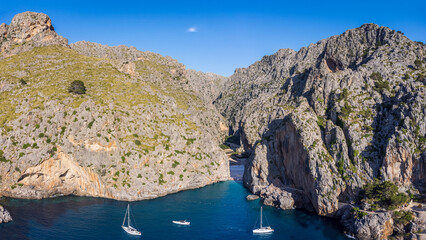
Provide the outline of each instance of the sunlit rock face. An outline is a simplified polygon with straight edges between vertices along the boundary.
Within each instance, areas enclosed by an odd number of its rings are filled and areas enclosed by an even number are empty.
[[[80,196],[106,197],[122,200],[135,200],[148,199],[229,179],[229,159],[219,146],[228,130],[226,122],[209,100],[199,97],[206,95],[216,96],[211,88],[201,88],[202,82],[215,82],[201,73],[192,73],[191,80],[183,64],[171,58],[125,46],[112,47],[88,42],[78,42],[68,46],[67,40],[57,35],[48,16],[40,13],[26,12],[14,17],[10,25],[0,24],[0,95],[0,196],[27,198],[41,198],[72,194]],[[83,81],[86,90],[85,94],[76,94],[68,90],[74,80]]]
[[[247,68],[237,69],[225,84],[224,90],[214,104],[228,120],[230,126],[241,138],[241,143],[251,156],[246,167],[244,182],[252,191],[264,197],[267,203],[284,208],[301,207],[314,209],[319,215],[335,216],[340,202],[354,202],[363,185],[375,178],[393,181],[402,191],[425,192],[425,98],[426,46],[422,43],[412,41],[399,32],[372,24],[366,24],[358,28],[349,30],[340,35],[330,37],[296,51],[289,49],[282,49],[270,56],[266,56]]]

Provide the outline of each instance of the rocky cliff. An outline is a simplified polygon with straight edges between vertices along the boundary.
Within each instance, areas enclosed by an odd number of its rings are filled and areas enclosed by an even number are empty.
[[[422,43],[412,41],[399,32],[372,24],[366,24],[358,28],[349,30],[340,35],[325,39],[296,51],[289,49],[282,49],[244,69],[237,69],[225,84],[225,89],[215,102],[216,106],[229,121],[229,125],[241,138],[241,144],[251,155],[245,169],[244,184],[253,192],[265,197],[265,202],[285,209],[295,207],[312,209],[321,215],[334,216],[341,202],[352,203],[356,201],[363,186],[375,178],[395,183],[402,192],[408,191],[419,194],[424,193],[426,184],[425,137],[426,46]]]
[[[10,25],[1,24],[0,100],[0,195],[23,198],[42,198],[69,194],[112,198],[122,200],[138,200],[156,197],[186,189],[195,188],[230,178],[227,156],[218,146],[227,132],[225,121],[211,103],[207,104],[188,83],[188,75],[184,65],[171,58],[125,46],[111,47],[89,42],[79,42],[69,46],[66,40],[55,33],[50,20],[45,14],[26,12],[14,17]],[[74,80],[83,81],[86,90],[85,94],[76,94],[68,90]]]

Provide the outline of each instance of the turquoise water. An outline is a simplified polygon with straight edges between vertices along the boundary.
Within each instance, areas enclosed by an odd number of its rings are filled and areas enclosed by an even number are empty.
[[[261,236],[252,234],[252,230],[259,214],[261,204],[259,200],[251,201],[245,200],[245,196],[250,193],[241,184],[233,181],[228,181],[207,186],[203,188],[181,192],[156,199],[130,203],[132,214],[136,221],[137,227],[142,233],[141,237],[130,236],[122,230],[121,226],[128,202],[123,202],[105,199],[78,197],[63,197],[54,199],[32,200],[2,199],[1,203],[11,212],[14,222],[0,225],[0,239],[33,239],[40,240],[47,239],[51,240],[56,239],[76,240],[89,239],[171,239],[175,240],[184,239],[295,239],[346,239],[336,221],[318,216],[304,211],[294,210],[285,211],[266,206],[263,209],[269,223],[275,230],[273,234]],[[191,222],[191,226],[182,226],[171,223],[171,220],[186,219]]]

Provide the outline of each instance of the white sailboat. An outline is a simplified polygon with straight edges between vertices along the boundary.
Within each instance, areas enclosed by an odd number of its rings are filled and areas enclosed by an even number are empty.
[[[184,225],[190,225],[190,222],[189,222],[185,220],[176,220],[178,221],[175,220],[171,221],[175,224]]]
[[[124,217],[122,226],[123,230],[125,230],[128,234],[135,235],[141,235],[141,232],[140,232],[135,228],[131,226],[130,214],[130,210],[129,203]],[[127,226],[125,226],[126,216],[127,218]]]
[[[253,233],[260,234],[269,233],[271,233],[275,230],[273,229],[269,226],[263,227],[262,224],[262,215],[263,207],[261,207],[260,216],[260,227],[261,228],[253,229]]]

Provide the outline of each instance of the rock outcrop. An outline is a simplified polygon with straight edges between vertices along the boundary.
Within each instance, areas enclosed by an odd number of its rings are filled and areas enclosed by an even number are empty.
[[[254,193],[264,198],[266,203],[285,209],[293,207],[311,208],[320,215],[336,216],[340,202],[355,202],[363,186],[375,178],[394,183],[403,191],[420,194],[425,192],[426,181],[425,174],[426,167],[425,150],[426,45],[420,42],[413,42],[399,32],[372,24],[366,24],[358,28],[349,30],[342,34],[325,39],[296,51],[289,49],[282,49],[244,69],[237,69],[225,84],[224,90],[214,104],[229,121],[229,125],[241,139],[242,146],[251,155],[245,169],[244,184]]]
[[[0,59],[6,57],[26,51],[36,47],[51,45],[60,45],[67,46],[68,40],[60,36],[55,32],[50,19],[45,13],[25,12],[16,15],[12,20],[11,25],[1,24],[0,27]]]
[[[2,223],[6,223],[12,221],[12,218],[9,212],[1,205],[0,206],[0,224]]]
[[[137,200],[153,198],[186,189],[198,188],[212,183],[229,179],[229,164],[226,154],[218,147],[227,132],[225,120],[211,103],[203,101],[188,83],[188,76],[184,65],[171,58],[125,46],[111,47],[94,43],[80,42],[68,46],[65,40],[54,32],[50,20],[46,15],[28,12],[16,16],[10,26],[2,25],[1,29],[7,29],[6,39],[2,40],[3,47],[13,41],[28,46],[15,52],[5,47],[0,62],[0,167],[0,195],[23,198],[42,198],[69,194],[111,198],[122,200]],[[85,94],[73,94],[67,90],[74,80],[81,80],[87,89]]]
[[[370,214],[360,218],[356,216],[348,209],[342,217],[340,221],[343,226],[348,234],[357,238],[358,239],[372,239],[370,240],[379,239],[387,239],[393,232],[393,221],[391,213],[380,213]]]

